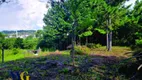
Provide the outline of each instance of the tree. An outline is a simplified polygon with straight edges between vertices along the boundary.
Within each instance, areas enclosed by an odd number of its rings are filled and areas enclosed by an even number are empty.
[[[4,41],[5,37],[4,34],[0,32],[0,47],[2,50]]]
[[[14,48],[14,44],[16,39],[14,38],[6,38],[4,41],[4,48],[6,49],[10,49]]]
[[[96,0],[94,6],[95,6],[93,12],[94,10],[93,14],[96,16],[98,16],[96,19],[95,25],[93,26],[99,26],[94,29],[98,31],[99,31],[99,32],[104,34],[106,33],[107,49],[109,51],[111,50],[112,44],[112,31],[117,29],[118,27],[123,25],[125,21],[125,17],[127,12],[127,7],[122,6],[124,0],[117,3],[116,1],[115,4],[116,4],[118,5],[109,4],[112,3],[115,3],[113,2],[112,2],[110,0],[106,1],[104,0]],[[108,1],[110,1],[111,2],[110,3],[109,3]]]
[[[23,48],[23,39],[21,38],[16,38],[14,45],[15,48]]]
[[[131,23],[134,23],[131,25],[135,26],[135,33],[134,33],[136,37],[135,42],[136,45],[140,47],[142,47],[142,33],[141,35],[142,27],[142,14],[141,16],[142,10],[142,1],[141,0],[137,0],[135,3],[134,9],[132,11],[131,16],[132,18]]]
[[[37,30],[37,32],[35,34],[37,38],[42,38],[43,36],[43,30]]]
[[[52,42],[57,41],[55,40],[61,41],[66,39],[67,37],[68,32],[72,39],[71,44],[72,42],[72,45],[71,56],[73,60],[73,64],[74,62],[74,46],[76,43],[75,37],[76,37],[79,31],[78,30],[84,27],[84,28],[89,26],[87,25],[88,26],[83,26],[81,25],[85,24],[83,25],[88,24],[88,20],[89,20],[89,23],[91,19],[88,19],[88,15],[91,10],[90,11],[89,5],[90,7],[89,3],[89,0],[67,0],[67,1],[56,3],[55,2],[53,6],[52,4],[52,7],[45,16],[44,21],[46,25],[44,28],[44,37],[46,41],[51,43]],[[60,42],[59,43],[60,45]],[[55,46],[55,43],[54,44]]]
[[[27,38],[23,40],[23,48],[26,49],[36,49],[38,41],[38,39],[36,38],[28,38],[27,36]]]
[[[2,62],[4,62],[4,45],[5,35],[4,34],[0,32],[0,48],[2,51]]]
[[[57,48],[60,48],[55,46],[59,45],[57,46],[61,45],[62,42],[61,41],[65,42],[68,36],[67,37],[68,32],[70,37],[71,35],[72,41],[72,51],[71,56],[74,52],[74,47],[73,47],[76,43],[76,37],[82,38],[80,37],[86,37],[86,44],[88,41],[87,37],[92,35],[94,31],[94,30],[106,35],[107,40],[107,50],[110,51],[112,46],[112,30],[113,32],[116,30],[121,26],[123,26],[126,21],[127,23],[128,19],[126,18],[128,18],[127,14],[129,6],[128,7],[124,7],[123,3],[127,0],[119,0],[117,3],[115,0],[109,1],[111,0],[68,0],[64,1],[58,2],[53,2],[52,7],[52,9],[51,7],[46,15],[45,14],[44,21],[46,25],[44,28],[44,39],[46,43],[51,43],[46,45],[50,46],[53,46]]]

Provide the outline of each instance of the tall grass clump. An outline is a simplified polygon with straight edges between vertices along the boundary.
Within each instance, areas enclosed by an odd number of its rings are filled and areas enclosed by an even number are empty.
[[[90,54],[91,51],[90,50],[87,46],[75,46],[75,53],[79,55],[83,55]]]

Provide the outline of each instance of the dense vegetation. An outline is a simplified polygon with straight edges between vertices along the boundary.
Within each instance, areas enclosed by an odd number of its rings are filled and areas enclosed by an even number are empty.
[[[45,24],[43,30],[39,30],[35,32],[35,36],[29,36],[25,38],[7,38],[5,34],[0,33],[0,49],[2,49],[1,53],[5,51],[5,57],[7,62],[0,65],[0,75],[5,76],[0,78],[1,79],[7,79],[11,77],[10,75],[12,71],[15,75],[17,70],[20,74],[23,71],[28,71],[30,76],[32,80],[37,79],[41,79],[45,80],[50,79],[59,79],[67,80],[65,79],[78,80],[95,80],[93,79],[102,80],[142,80],[142,70],[142,0],[136,0],[134,7],[130,9],[131,5],[123,5],[128,0],[117,0],[119,1],[113,0],[62,0],[58,1],[50,0],[51,6],[48,11],[45,15],[43,20]],[[27,50],[35,50],[41,47],[42,51],[39,56],[30,54]],[[62,50],[66,50],[69,49],[69,51],[59,51]],[[56,51],[54,52],[47,52],[49,51]],[[0,56],[1,59],[4,56]],[[9,61],[14,60],[16,61]]]
[[[141,33],[142,29],[141,26],[141,22],[142,18],[141,13],[142,12],[141,7],[142,1],[137,0],[133,9],[130,9],[130,5],[126,6],[127,5],[124,5],[125,0],[120,0],[120,2],[116,2],[104,0],[72,0],[68,1],[55,2],[52,2],[52,9],[51,7],[46,15],[45,14],[44,21],[46,25],[45,27],[44,25],[44,34],[43,38],[45,39],[42,41],[47,43],[46,47],[47,46],[48,47],[60,49],[66,49],[66,48],[70,43],[73,36],[76,44],[84,44],[82,45],[89,43],[98,43],[102,45],[107,45],[107,47],[111,47],[112,44],[116,46],[134,46],[132,45],[140,46],[141,44]],[[47,44],[50,43],[50,45]]]

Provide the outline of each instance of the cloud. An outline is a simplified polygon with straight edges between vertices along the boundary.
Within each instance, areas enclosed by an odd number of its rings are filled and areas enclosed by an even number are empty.
[[[20,30],[37,29],[42,29],[43,24],[44,26],[43,19],[45,13],[46,15],[47,11],[46,4],[48,0],[5,0],[9,2],[10,3],[4,3],[1,5],[0,6],[0,31],[3,30]],[[126,2],[126,5],[128,5],[135,2],[135,0],[128,0],[130,1]]]
[[[42,2],[39,0],[14,0],[11,2],[2,4],[1,6],[0,4],[0,30],[20,30],[35,29],[41,29],[44,24],[43,21],[44,14],[47,13],[46,2],[47,1]]]

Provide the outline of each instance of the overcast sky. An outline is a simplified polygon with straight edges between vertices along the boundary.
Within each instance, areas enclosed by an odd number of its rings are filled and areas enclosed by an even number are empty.
[[[33,30],[42,29],[43,24],[44,26],[43,20],[44,14],[47,13],[46,2],[48,0],[10,0],[8,1],[12,1],[14,2],[5,3],[1,5],[0,6],[0,31],[5,30],[30,30],[35,29]],[[127,5],[135,2],[135,0],[131,0],[125,4],[127,4]]]

